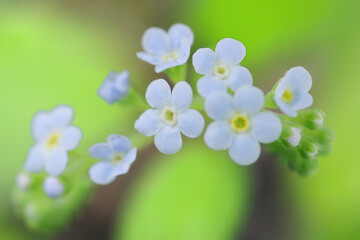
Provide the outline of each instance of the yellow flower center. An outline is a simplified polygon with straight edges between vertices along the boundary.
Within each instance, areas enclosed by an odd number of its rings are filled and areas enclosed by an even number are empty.
[[[174,52],[170,52],[163,55],[162,58],[163,62],[167,63],[167,62],[178,59],[179,55],[180,54],[176,51],[172,51]]]
[[[59,146],[60,142],[60,135],[59,133],[55,133],[51,135],[46,143],[46,145],[47,149],[51,150],[52,149]]]
[[[292,98],[293,100],[293,95],[291,91],[290,90],[286,90],[282,96],[283,97],[281,97],[283,101],[287,103],[291,102]]]
[[[177,113],[176,109],[175,109],[172,107],[168,107],[163,110],[163,120],[166,124],[171,125],[172,125],[176,124],[177,120]]]
[[[243,132],[249,129],[250,125],[248,117],[245,116],[240,114],[236,114],[231,120],[231,125],[233,129],[234,130],[238,132]]]
[[[112,158],[112,163],[115,164],[116,164],[124,160],[124,158],[125,154],[121,153],[115,153]]]
[[[223,64],[221,64],[217,66],[214,70],[214,75],[218,78],[223,79],[227,78],[230,72],[227,66]]]

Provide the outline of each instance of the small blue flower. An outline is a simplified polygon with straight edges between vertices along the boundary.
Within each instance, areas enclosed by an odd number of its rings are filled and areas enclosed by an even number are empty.
[[[28,171],[34,173],[40,172],[44,167],[49,175],[58,176],[65,170],[67,164],[68,158],[67,152],[76,148],[82,137],[82,131],[77,127],[70,125],[73,119],[73,109],[69,106],[61,105],[48,112],[42,111],[39,112],[34,116],[32,124],[32,135],[36,143],[31,148],[27,157],[24,168]]]
[[[297,117],[297,111],[308,107],[312,105],[313,100],[312,96],[308,93],[311,88],[312,84],[312,80],[311,76],[307,70],[302,67],[294,67],[287,71],[284,77],[280,81],[277,86],[275,90],[274,100],[275,102],[282,112],[289,116],[293,117]]]
[[[158,73],[170,68],[181,65],[185,64],[189,58],[191,45],[193,44],[194,36],[192,30],[187,26],[183,24],[178,23],[171,26],[167,34],[162,28],[152,27],[146,30],[142,38],[142,45],[145,52],[138,52],[137,57],[155,66],[155,71]]]
[[[113,134],[107,138],[107,143],[99,143],[94,145],[89,149],[90,155],[94,158],[104,160],[95,164],[90,168],[89,173],[90,177],[94,183],[105,185],[110,183],[114,181],[116,177],[122,174],[126,174],[128,172],[131,165],[136,159],[137,149],[136,147],[132,147],[131,141],[126,137],[121,135],[117,135]]]
[[[60,181],[59,179],[55,177],[47,176],[44,181],[43,184],[43,188],[45,193],[48,197],[55,198],[59,197],[63,194],[64,190],[64,186]]]
[[[144,135],[149,137],[155,135],[155,145],[159,151],[165,154],[174,154],[180,150],[182,146],[182,140],[181,133],[188,137],[193,138],[200,136],[204,128],[205,121],[202,115],[197,111],[189,108],[192,102],[193,96],[192,90],[189,84],[183,81],[178,82],[174,87],[172,92],[167,82],[162,79],[152,81],[146,90],[146,100],[153,109],[146,110],[135,122],[135,129]]]
[[[122,99],[127,95],[129,91],[130,79],[130,75],[129,71],[125,70],[118,74],[112,70],[104,80],[102,84],[99,88],[97,94],[104,100],[108,103],[111,104],[116,103],[114,102],[119,101]]]
[[[228,38],[224,38],[218,42],[214,51],[208,48],[201,48],[196,51],[193,56],[193,65],[197,73],[205,75],[199,79],[197,83],[197,90],[202,97],[206,97],[213,92],[218,91],[226,92],[228,86],[232,91],[236,91],[239,87],[247,84],[251,85],[253,81],[252,76],[248,69],[239,65],[246,53],[246,49],[242,43],[236,40]]]
[[[227,93],[223,92],[216,92],[208,96],[205,102],[205,109],[208,115],[215,121],[210,124],[205,132],[204,139],[208,147],[215,150],[224,150],[228,149],[228,153],[232,160],[241,165],[248,165],[254,163],[258,158],[260,154],[261,148],[259,143],[270,143],[278,139],[282,130],[282,125],[280,120],[274,113],[267,111],[259,111],[263,108],[264,102],[264,93],[259,89],[250,85],[244,85],[235,92],[234,97]]]

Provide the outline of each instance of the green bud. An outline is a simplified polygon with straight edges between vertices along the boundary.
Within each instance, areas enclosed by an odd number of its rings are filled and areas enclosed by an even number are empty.
[[[306,109],[308,110],[301,111],[298,117],[299,123],[303,125],[307,128],[311,130],[314,130],[321,129],[323,126],[325,115],[325,114],[322,110],[318,109]]]
[[[330,127],[326,126],[323,129],[319,130],[316,137],[321,147],[320,148],[320,152],[318,153],[325,154],[326,154],[330,152],[332,143],[333,142],[335,138],[335,134],[333,130]]]
[[[304,158],[311,159],[316,159],[320,149],[318,144],[314,139],[307,137],[306,138],[304,137],[301,141],[299,147],[299,151],[300,155]]]
[[[278,107],[275,102],[274,99],[275,92],[276,91],[272,90],[270,92],[266,94],[265,99],[265,103],[264,107],[267,108],[273,109],[277,109]]]
[[[285,146],[290,147],[294,147],[298,146],[302,137],[301,135],[302,129],[296,124],[288,124],[284,123],[283,129],[282,133],[280,137],[280,142],[284,144]]]

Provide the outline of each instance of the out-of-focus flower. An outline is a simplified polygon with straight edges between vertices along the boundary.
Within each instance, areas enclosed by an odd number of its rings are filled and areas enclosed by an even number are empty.
[[[110,104],[112,104],[122,99],[127,95],[129,91],[130,81],[130,75],[129,71],[125,70],[123,72],[117,73],[113,71],[112,70],[104,80],[102,84],[99,88],[97,92],[100,97],[105,101]]]
[[[225,38],[218,42],[214,51],[208,48],[201,48],[196,51],[193,56],[193,64],[196,72],[205,75],[198,80],[197,85],[197,90],[202,97],[205,97],[215,91],[226,91],[228,87],[233,91],[235,91],[240,87],[247,84],[252,84],[252,76],[248,69],[239,65],[246,53],[246,49],[242,43],[236,40],[229,38]]]
[[[287,71],[284,77],[280,81],[277,86],[275,90],[274,100],[275,102],[282,112],[291,117],[297,117],[297,111],[303,109],[312,105],[313,101],[312,96],[308,93],[311,88],[312,84],[312,80],[311,76],[307,70],[302,67],[294,67]]]
[[[44,167],[48,174],[54,176],[58,176],[65,170],[68,160],[68,156],[67,152],[76,148],[82,137],[82,133],[79,128],[71,125],[73,118],[73,109],[69,106],[61,105],[48,112],[40,111],[34,117],[32,125],[32,135],[36,143],[31,148],[26,159],[24,168],[28,171],[34,173],[40,172]]]
[[[142,38],[142,45],[145,52],[138,52],[137,57],[155,66],[155,71],[158,73],[170,68],[181,65],[185,64],[189,58],[191,46],[193,44],[194,36],[192,30],[187,26],[183,24],[178,23],[171,26],[168,32],[166,32],[162,29],[156,27],[152,27],[146,30]]]
[[[64,186],[60,181],[58,178],[50,176],[46,177],[43,183],[43,188],[45,193],[48,197],[55,198],[59,197],[63,194],[64,190]]]
[[[121,135],[117,135],[113,134],[107,138],[107,143],[99,143],[94,145],[89,149],[90,155],[94,158],[103,160],[90,167],[89,174],[93,182],[104,185],[113,182],[118,175],[125,174],[129,171],[131,164],[135,161],[137,152],[137,148],[132,146],[131,141],[126,137]]]
[[[250,85],[244,85],[235,92],[234,97],[227,93],[223,92],[217,92],[208,96],[205,102],[205,109],[209,117],[215,120],[207,128],[204,136],[205,142],[209,148],[216,150],[224,150],[228,149],[228,153],[232,160],[241,165],[248,165],[254,163],[259,157],[261,149],[259,143],[270,143],[278,139],[282,130],[282,125],[280,120],[274,113],[267,111],[259,111],[263,108],[264,102],[264,93],[259,89]]]
[[[31,181],[31,178],[28,173],[23,172],[19,172],[16,177],[16,185],[19,189],[23,190],[27,190],[28,187]]]
[[[182,140],[181,133],[188,137],[193,138],[200,136],[204,128],[205,121],[202,115],[197,111],[189,108],[193,99],[193,93],[189,84],[183,81],[177,83],[172,91],[166,81],[162,79],[152,81],[146,90],[146,100],[153,109],[146,110],[135,122],[135,129],[144,135],[149,137],[155,135],[155,145],[163,154],[174,154],[180,150],[182,146]]]

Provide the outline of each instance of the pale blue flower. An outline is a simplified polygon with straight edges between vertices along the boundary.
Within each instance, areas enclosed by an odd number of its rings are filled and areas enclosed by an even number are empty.
[[[39,172],[45,168],[48,174],[55,176],[60,175],[65,170],[68,160],[68,156],[67,152],[75,149],[82,138],[82,133],[79,128],[71,125],[73,118],[73,109],[69,106],[61,105],[48,112],[42,111],[35,114],[32,124],[32,135],[36,143],[31,148],[26,159],[24,168],[28,171],[34,173]]]
[[[284,77],[281,79],[276,88],[274,98],[275,102],[282,112],[289,116],[293,117],[297,117],[297,111],[308,107],[312,105],[313,99],[309,92],[311,88],[312,84],[312,80],[311,76],[307,70],[302,67],[294,67],[287,71]]]
[[[209,148],[216,150],[227,150],[232,160],[241,165],[248,165],[253,163],[258,159],[261,150],[260,143],[270,143],[278,139],[282,130],[282,125],[280,120],[274,113],[267,111],[261,111],[264,104],[264,93],[259,89],[250,85],[246,85],[239,88],[235,93],[233,97],[229,94],[225,92],[217,92],[213,93],[206,98],[205,105],[205,109],[209,117],[216,120],[210,124],[206,130],[204,137],[205,142]]]
[[[241,86],[249,84],[251,85],[253,81],[252,76],[248,69],[239,65],[246,53],[246,49],[242,43],[236,40],[230,38],[226,38],[219,41],[216,46],[215,52],[209,48],[201,48],[196,51],[193,56],[193,65],[197,73],[205,75],[199,79],[197,83],[197,90],[202,97],[206,97],[213,92],[218,91],[226,92],[229,87],[232,91],[236,91]]]
[[[119,101],[122,99],[127,95],[129,91],[130,81],[130,75],[129,71],[125,70],[123,72],[117,73],[113,71],[112,70],[104,80],[102,84],[99,88],[97,92],[100,97],[108,103],[111,104],[116,103],[114,102]]]
[[[19,189],[24,190],[24,191],[28,189],[29,184],[30,186],[31,181],[31,177],[28,173],[24,172],[19,172],[16,177],[16,185]]]
[[[64,190],[65,189],[63,184],[62,184],[58,178],[50,176],[47,176],[44,181],[43,184],[43,188],[45,193],[48,197],[55,198],[59,197],[63,194]]]
[[[163,71],[169,68],[182,65],[186,63],[189,57],[191,45],[193,44],[194,36],[192,30],[187,26],[183,24],[178,23],[171,26],[168,32],[166,32],[162,29],[156,27],[152,27],[146,30],[142,38],[142,46],[145,52],[138,52],[137,57],[155,66],[155,71],[158,73]]]
[[[137,148],[132,146],[131,141],[126,137],[121,135],[117,135],[113,134],[107,138],[107,143],[99,143],[94,145],[89,149],[90,155],[94,158],[103,160],[90,167],[89,174],[93,182],[104,185],[113,182],[118,175],[125,174],[129,171],[131,164],[135,161],[137,152]]]
[[[192,102],[193,96],[192,90],[189,84],[183,81],[177,83],[171,92],[170,87],[166,81],[162,79],[152,81],[146,90],[146,100],[153,109],[146,110],[135,122],[135,129],[144,135],[149,137],[155,135],[155,145],[159,151],[165,154],[174,154],[180,150],[182,146],[182,140],[181,133],[188,137],[193,138],[200,136],[204,128],[205,121],[202,115],[197,111],[189,108]]]

